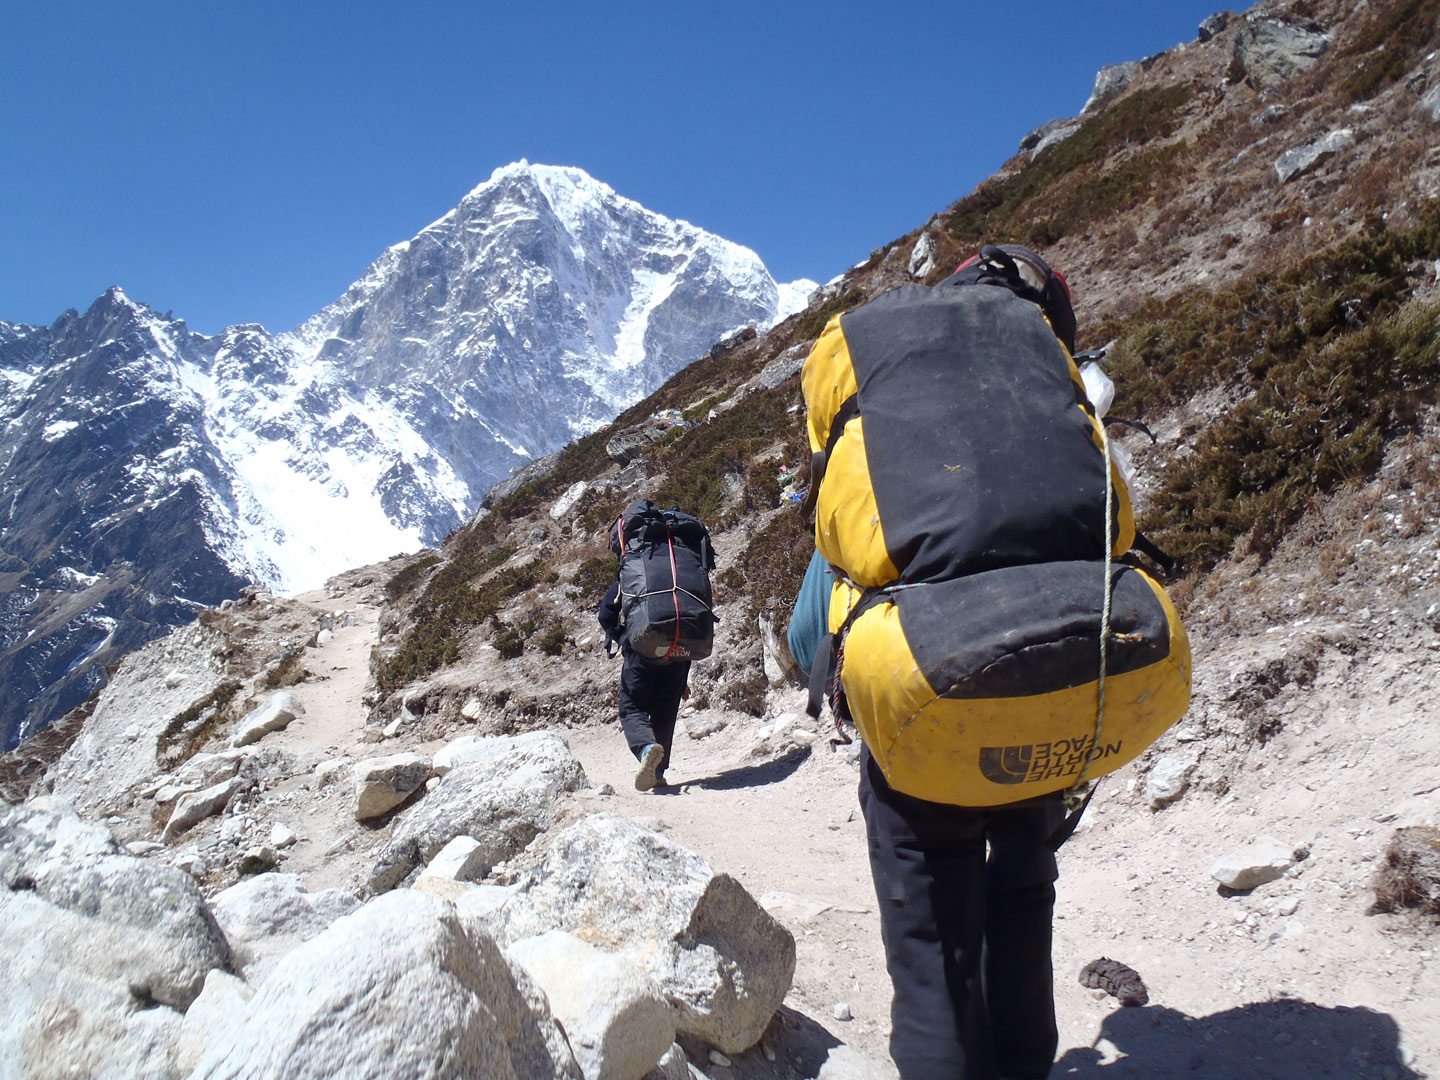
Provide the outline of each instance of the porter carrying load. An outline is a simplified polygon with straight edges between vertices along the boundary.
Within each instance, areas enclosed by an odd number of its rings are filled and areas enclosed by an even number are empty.
[[[1132,761],[1185,712],[1189,697],[1191,654],[1179,617],[1157,581],[1123,559],[1136,538],[1129,497],[1072,357],[1074,324],[1070,307],[1047,303],[1064,282],[1026,249],[989,247],[944,283],[898,288],[830,321],[803,367],[817,548],[837,571],[828,617],[831,640],[817,658],[812,687],[830,689],[833,704],[847,710],[892,788],[920,799],[963,806],[998,806],[1064,790]]]
[[[716,566],[707,528],[696,518],[677,509],[663,510],[648,500],[636,500],[616,521],[609,534],[612,551],[620,558],[619,583],[625,639],[631,649],[647,661],[660,664],[706,658],[712,653],[714,618],[709,572]]]

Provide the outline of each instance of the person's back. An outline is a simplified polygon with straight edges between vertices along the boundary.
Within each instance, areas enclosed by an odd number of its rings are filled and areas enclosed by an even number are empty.
[[[710,655],[714,621],[708,576],[715,563],[707,529],[697,520],[676,510],[664,511],[645,499],[633,503],[611,528],[610,542],[618,561],[616,578],[600,602],[597,619],[606,637],[607,653],[618,643],[623,659],[619,693],[619,721],[629,746],[639,765],[634,786],[643,792],[667,785],[665,771],[669,763],[680,703],[686,695],[691,660]]]

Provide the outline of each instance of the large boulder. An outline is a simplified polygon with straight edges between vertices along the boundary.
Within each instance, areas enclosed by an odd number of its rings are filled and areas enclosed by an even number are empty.
[[[241,777],[235,776],[204,789],[184,794],[177,799],[168,821],[162,833],[162,840],[168,841],[177,837],[206,818],[224,810],[235,795],[246,783]]]
[[[622,955],[605,952],[563,931],[552,931],[541,936],[520,941],[505,950],[507,956],[528,971],[546,994],[552,1011],[565,1030],[571,1048],[586,1080],[635,1080],[649,1072],[673,1044],[675,1030],[669,1006],[655,985]]]
[[[545,859],[500,910],[497,931],[508,944],[559,928],[606,951],[631,953],[639,970],[647,972],[674,1008],[676,1029],[729,1053],[738,1053],[756,1043],[791,986],[796,956],[793,936],[728,875],[716,873],[701,857],[627,819],[613,815],[593,815],[556,836]]]
[[[249,979],[256,980],[280,956],[327,929],[335,920],[355,910],[360,901],[340,888],[311,893],[305,889],[298,874],[265,873],[246,879],[216,895],[211,902],[212,913],[231,944],[236,962]]]
[[[370,887],[379,893],[400,883],[415,867],[434,858],[456,836],[473,836],[481,846],[471,857],[471,871],[482,877],[492,866],[514,855],[551,824],[556,803],[565,795],[589,784],[582,767],[559,736],[552,732],[535,732],[517,736],[476,740],[418,805],[409,810],[399,822],[390,841],[382,848],[370,877]]]
[[[231,1036],[242,1020],[246,1006],[255,992],[244,980],[217,969],[209,973],[201,993],[186,1011],[181,1022],[173,1056],[175,1068],[180,1075],[190,1074],[208,1048]]]
[[[431,775],[431,763],[428,757],[410,751],[385,757],[361,760],[354,768],[355,804],[355,817],[357,821],[365,821],[380,816],[397,807],[423,786]]]
[[[1091,95],[1082,109],[1082,115],[1099,108],[1126,90],[1142,69],[1142,65],[1136,61],[1128,61],[1122,63],[1103,67],[1097,72]]]
[[[193,879],[181,870],[124,854],[105,828],[85,822],[58,801],[40,800],[26,806],[0,808],[0,955],[5,956],[5,977],[0,984],[0,1061],[14,1064],[14,1075],[167,1075],[170,1050],[179,1034],[180,1014],[199,995],[209,971],[230,966],[230,952]]]
[[[1233,81],[1244,81],[1259,92],[1273,89],[1294,76],[1312,68],[1330,45],[1330,36],[1314,24],[1295,22],[1277,18],[1255,17],[1247,20],[1235,35],[1230,76]]]
[[[226,1078],[414,1078],[486,1077],[495,1080],[577,1079],[581,1074],[541,995],[514,971],[491,938],[465,930],[452,905],[426,893],[406,890],[381,896],[283,957],[259,986],[239,1022],[211,1042],[193,1074],[215,1080]]]

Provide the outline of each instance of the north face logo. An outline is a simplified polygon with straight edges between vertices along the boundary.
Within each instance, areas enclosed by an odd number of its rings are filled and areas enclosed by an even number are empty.
[[[1012,785],[1077,775],[1083,764],[1119,753],[1122,741],[1097,746],[1093,737],[1064,739],[1046,743],[981,748],[978,763],[983,776],[995,784]]]

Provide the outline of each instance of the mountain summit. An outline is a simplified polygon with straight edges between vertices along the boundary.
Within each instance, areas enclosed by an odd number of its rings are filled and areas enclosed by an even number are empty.
[[[48,327],[0,323],[0,496],[5,582],[0,629],[0,680],[8,689],[0,727],[6,746],[81,700],[101,681],[102,665],[200,609],[235,595],[247,581],[285,592],[313,588],[340,570],[439,541],[462,521],[489,487],[516,468],[603,424],[740,326],[766,328],[803,304],[814,283],[778,286],[753,251],[646,209],[580,170],[521,162],[498,169],[445,216],[382,254],[339,299],[287,334],[244,323],[207,338],[110,288],[83,315],[68,311]]]

